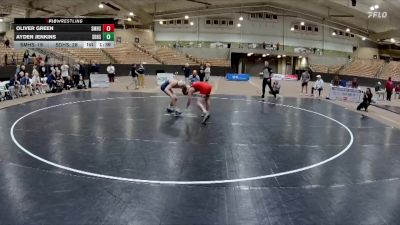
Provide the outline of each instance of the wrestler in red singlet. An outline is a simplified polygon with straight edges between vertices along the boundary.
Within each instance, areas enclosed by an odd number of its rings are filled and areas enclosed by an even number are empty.
[[[210,95],[212,90],[212,86],[208,83],[199,81],[200,82],[194,82],[190,88],[189,89],[189,93],[188,97],[187,108],[190,106],[192,98],[194,93],[199,92],[202,96],[202,98],[199,98],[197,104],[202,111],[202,116],[204,117],[202,122],[204,125],[209,118],[210,116],[209,110],[210,112]]]

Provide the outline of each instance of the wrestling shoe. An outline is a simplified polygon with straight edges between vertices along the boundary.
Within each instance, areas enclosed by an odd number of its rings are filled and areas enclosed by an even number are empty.
[[[202,124],[206,124],[206,122],[210,117],[210,116],[209,112],[206,112],[203,118],[202,123]]]
[[[177,108],[174,112],[175,117],[176,116],[179,116],[183,113],[178,109]]]
[[[202,117],[204,117],[206,113],[203,112],[199,115]]]
[[[175,111],[170,107],[167,107],[166,111],[168,112],[166,113],[171,113]]]

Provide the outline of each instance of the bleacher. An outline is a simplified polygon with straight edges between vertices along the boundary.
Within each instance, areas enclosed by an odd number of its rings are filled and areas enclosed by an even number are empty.
[[[400,62],[398,61],[392,61],[388,63],[387,63],[383,69],[379,77],[379,78],[387,80],[390,76],[395,81],[400,81]]]
[[[118,63],[123,64],[137,64],[141,63],[152,64],[160,64],[150,53],[143,50],[137,47],[131,45],[125,44],[121,44],[117,45],[113,48],[108,49],[104,49],[104,51],[111,55]]]
[[[15,59],[17,62],[15,63],[21,63],[23,59],[24,50],[21,49],[7,48],[4,46],[0,46],[0,60],[1,58],[0,64],[4,64],[4,57],[6,53],[7,55],[7,63],[10,64],[11,64],[12,60],[12,55],[14,54]]]
[[[198,64],[195,60],[191,59],[187,56],[186,55],[175,50],[170,48],[159,48],[153,52],[153,54],[158,60],[164,64],[169,65],[183,65],[187,63],[189,63],[189,65],[198,65]]]
[[[201,62],[206,63],[210,63],[212,67],[213,66],[226,67],[231,67],[231,62],[229,60],[225,59],[212,58],[210,59],[200,58],[202,59],[197,59]]]
[[[88,63],[95,61],[100,64],[107,64],[110,62],[110,58],[106,55],[99,49],[74,49],[62,48],[58,49],[54,48],[56,49],[48,49],[46,50],[51,51],[55,54],[61,55],[62,56],[69,57],[75,60],[82,60]]]
[[[353,61],[340,72],[340,75],[348,75],[364,77],[374,78],[384,64],[384,61],[382,60],[357,59],[353,59]]]

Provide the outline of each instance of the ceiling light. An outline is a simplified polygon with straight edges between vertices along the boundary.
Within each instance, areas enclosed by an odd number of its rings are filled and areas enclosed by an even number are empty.
[[[192,20],[190,23],[190,26],[194,26],[194,22]]]
[[[190,18],[189,17],[188,15],[184,15],[186,16],[184,17],[186,20]]]
[[[239,19],[239,21],[243,21],[244,20],[243,16],[240,16]]]
[[[278,55],[277,58],[281,58],[281,55]]]
[[[248,53],[247,56],[251,56],[255,53]]]
[[[134,13],[132,12],[129,13],[130,16],[134,16]]]
[[[268,56],[271,54],[266,54]]]
[[[296,29],[293,27],[292,26],[290,30],[293,31]]]
[[[365,41],[366,39],[366,37],[362,37],[362,40]]]
[[[350,32],[350,28],[347,28],[346,31],[348,34]]]
[[[300,25],[303,26],[305,25],[305,22],[301,22]]]
[[[371,11],[375,10],[375,8],[376,7],[372,6],[370,8]]]
[[[374,7],[375,9],[379,9],[379,5],[377,3]]]
[[[241,24],[239,23],[238,22],[237,27],[241,27]]]
[[[283,58],[287,57],[285,56],[287,55],[282,55]]]
[[[391,43],[395,43],[397,41],[393,38],[391,38],[390,41]]]
[[[300,59],[304,57],[303,56],[299,56]]]
[[[163,21],[160,20],[159,23],[161,26],[163,23]]]
[[[262,57],[266,57],[268,55],[264,54],[263,53]]]
[[[332,32],[332,36],[336,36],[336,32]]]
[[[128,21],[132,21],[132,20],[129,16],[127,19]]]
[[[101,2],[98,6],[100,8],[104,8],[104,6]]]
[[[0,18],[0,22],[3,22],[4,21],[3,18]]]

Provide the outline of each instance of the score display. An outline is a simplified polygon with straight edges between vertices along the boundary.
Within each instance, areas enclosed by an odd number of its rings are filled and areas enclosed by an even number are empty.
[[[14,18],[14,44],[15,48],[114,48],[114,19],[110,18]]]

